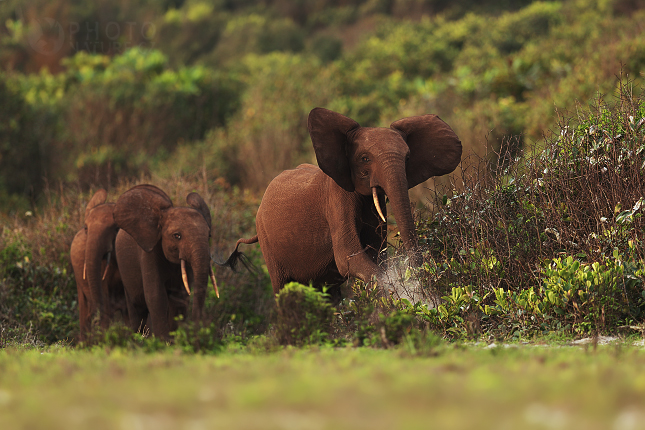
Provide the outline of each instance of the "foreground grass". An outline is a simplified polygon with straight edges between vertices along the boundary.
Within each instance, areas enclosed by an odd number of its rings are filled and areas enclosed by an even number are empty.
[[[592,348],[521,346],[514,348],[484,348],[449,344],[430,357],[414,357],[404,351],[357,349],[290,350],[258,355],[229,351],[217,356],[184,355],[171,352],[152,354],[112,351],[51,350],[47,352],[7,349],[0,351],[0,428],[97,429],[190,429],[213,428],[321,429],[452,428],[645,428],[645,351],[624,344]]]

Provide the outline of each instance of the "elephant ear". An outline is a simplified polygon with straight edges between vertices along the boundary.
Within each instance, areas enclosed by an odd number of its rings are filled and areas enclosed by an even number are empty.
[[[100,205],[105,203],[107,199],[107,192],[103,189],[99,189],[93,196],[90,200],[86,208],[85,212],[84,219],[87,220],[89,214],[92,209]]]
[[[322,171],[333,179],[343,189],[350,192],[354,191],[354,185],[352,181],[350,163],[347,154],[348,134],[356,130],[360,127],[358,123],[350,118],[335,112],[322,108],[314,108],[310,113],[308,119],[308,130],[311,137],[318,164]]]
[[[187,196],[186,201],[191,207],[195,209],[203,215],[206,221],[210,232],[212,223],[211,218],[211,214],[208,206],[203,199],[197,192],[192,192]]]
[[[139,246],[147,252],[150,252],[161,238],[162,218],[164,211],[172,207],[172,202],[168,196],[161,190],[154,186],[145,184],[133,187],[120,196],[116,203],[114,214],[114,218],[118,226],[132,236]]]
[[[410,150],[410,157],[406,169],[409,189],[434,176],[444,175],[453,171],[461,161],[462,147],[460,140],[453,130],[442,120],[436,115],[424,115],[401,119],[391,124],[391,128],[400,131]]]

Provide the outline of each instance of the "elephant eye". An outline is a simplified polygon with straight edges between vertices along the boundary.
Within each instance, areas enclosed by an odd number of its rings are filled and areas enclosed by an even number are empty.
[[[361,159],[362,162],[366,163],[370,161],[369,157],[365,156],[364,155]]]
[[[181,235],[180,233],[176,233],[172,235],[174,236],[174,238],[178,240],[181,240]]]

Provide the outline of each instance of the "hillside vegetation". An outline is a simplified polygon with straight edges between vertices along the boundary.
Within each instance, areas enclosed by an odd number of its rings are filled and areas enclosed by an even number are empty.
[[[73,183],[85,190],[94,185],[108,188],[123,180],[153,173],[166,178],[204,169],[211,178],[223,177],[228,183],[260,192],[279,171],[314,159],[305,125],[308,111],[321,105],[349,116],[366,126],[384,126],[401,117],[436,112],[456,130],[467,150],[482,155],[505,142],[517,148],[540,141],[544,132],[555,128],[558,111],[587,105],[598,93],[611,94],[621,74],[641,86],[645,57],[642,2],[585,0],[542,2],[521,2],[415,0],[332,0],[316,2],[253,0],[239,2],[171,1],[80,2],[68,0],[6,0],[0,3],[0,95],[3,101],[0,113],[0,204],[5,212],[23,211],[41,201],[46,184]]]

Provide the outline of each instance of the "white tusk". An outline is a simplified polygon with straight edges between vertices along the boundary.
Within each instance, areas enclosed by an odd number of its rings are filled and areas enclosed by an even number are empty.
[[[210,269],[210,275],[216,294],[218,299],[220,297],[219,293],[218,288],[215,277],[212,267]]]
[[[182,259],[181,261],[181,265],[182,279],[186,290],[189,296],[191,294],[188,282],[187,274],[186,273],[185,260]]]
[[[383,222],[386,222],[386,220],[381,209],[378,199],[377,190],[375,186],[373,189],[372,187],[372,192],[374,203],[376,207],[378,213]]]
[[[87,279],[86,278],[86,264],[84,260],[83,276],[83,280]]]
[[[102,280],[105,280],[106,276],[108,272],[110,262],[111,258],[111,252],[108,252],[107,255],[107,262],[105,270],[103,275]]]

